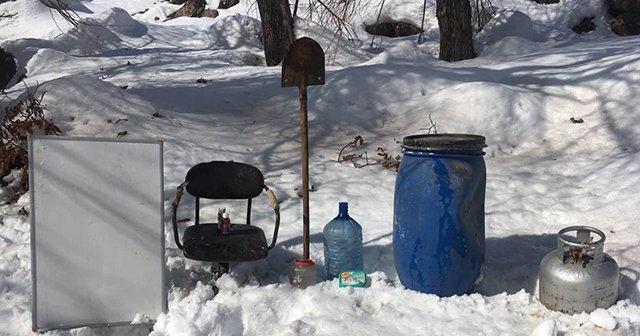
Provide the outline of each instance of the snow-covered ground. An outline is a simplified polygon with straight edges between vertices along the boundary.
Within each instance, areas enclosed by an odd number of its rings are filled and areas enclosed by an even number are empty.
[[[244,1],[213,19],[182,18],[163,21],[177,6],[154,0],[91,0],[74,2],[74,9],[90,23],[74,29],[37,0],[21,0],[0,4],[0,13],[17,14],[0,20],[0,46],[16,55],[25,81],[8,89],[0,104],[6,106],[26,91],[43,92],[48,115],[68,136],[114,137],[126,129],[130,138],[165,138],[166,255],[169,283],[169,313],[159,315],[150,335],[574,335],[640,335],[640,232],[637,228],[640,217],[640,37],[615,37],[608,28],[600,0],[563,1],[550,6],[522,0],[493,0],[497,15],[475,39],[479,58],[450,64],[437,60],[438,34],[434,3],[429,1],[423,44],[414,37],[393,39],[367,36],[362,24],[375,22],[380,2],[366,2],[351,20],[356,41],[338,40],[318,22],[299,20],[298,33],[318,40],[327,51],[326,85],[309,87],[310,176],[317,191],[311,193],[311,258],[318,262],[319,283],[304,290],[293,289],[286,278],[302,252],[299,131],[297,89],[280,87],[280,67],[265,67],[256,4]],[[404,289],[397,277],[392,258],[392,220],[395,173],[376,165],[359,168],[336,161],[339,150],[360,134],[371,158],[380,146],[393,155],[399,154],[402,136],[427,132],[432,119],[440,132],[476,133],[487,137],[486,256],[483,281],[469,295],[441,298]],[[282,204],[282,221],[278,243],[266,260],[232,266],[232,272],[216,281],[221,292],[214,296],[209,266],[185,259],[173,242],[169,211],[175,189],[191,165],[209,160],[235,160],[259,166]],[[555,248],[555,232],[568,225],[591,225],[607,233],[605,251],[618,261],[622,271],[620,300],[607,310],[571,315],[547,310],[536,297],[537,266],[544,255]],[[18,211],[30,208],[27,195],[14,204],[0,207],[0,335],[26,335],[31,333],[31,294],[29,220]],[[365,270],[372,282],[369,289],[339,289],[337,280],[323,281],[322,226],[336,215],[338,201],[349,201],[351,215],[363,225]],[[420,23],[422,1],[387,0],[381,17]],[[104,330],[81,328],[68,331],[50,331],[50,335],[148,334],[148,330]],[[255,202],[254,221],[270,233],[273,228],[268,205]],[[569,28],[585,16],[595,16],[596,31],[578,36]],[[214,218],[216,205],[203,206],[202,217]],[[0,192],[4,201],[11,196],[11,185]],[[179,216],[191,216],[187,207]],[[124,117],[127,122],[108,123]],[[585,121],[572,124],[571,117]]]

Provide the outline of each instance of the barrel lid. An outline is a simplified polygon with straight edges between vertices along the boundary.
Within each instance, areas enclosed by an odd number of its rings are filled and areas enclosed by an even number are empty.
[[[402,146],[405,150],[426,151],[481,151],[486,145],[484,136],[469,134],[459,134],[454,133],[450,134],[426,134],[412,135],[404,137]]]

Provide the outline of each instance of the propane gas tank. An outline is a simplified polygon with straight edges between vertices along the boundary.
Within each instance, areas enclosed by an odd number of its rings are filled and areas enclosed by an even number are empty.
[[[595,228],[584,226],[573,226],[562,229],[558,234],[558,248],[545,256],[541,261],[539,277],[539,289],[540,301],[550,309],[567,313],[591,312],[599,308],[608,308],[617,301],[619,290],[619,269],[616,261],[603,251],[605,236],[603,232]]]

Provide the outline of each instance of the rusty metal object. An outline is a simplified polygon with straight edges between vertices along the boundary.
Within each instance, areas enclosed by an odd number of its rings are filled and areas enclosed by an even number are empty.
[[[282,87],[320,85],[324,85],[325,75],[324,52],[318,43],[312,39],[307,37],[302,37],[293,43],[283,61],[282,76]]]
[[[294,41],[283,61],[282,76],[282,87],[298,86],[299,90],[300,112],[300,126],[302,157],[302,186],[303,208],[303,259],[309,259],[309,175],[308,168],[309,164],[308,133],[307,86],[312,85],[324,85],[325,75],[324,52],[318,43],[312,39],[304,37]]]

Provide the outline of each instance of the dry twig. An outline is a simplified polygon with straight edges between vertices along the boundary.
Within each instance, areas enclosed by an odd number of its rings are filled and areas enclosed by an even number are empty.
[[[495,9],[492,4],[490,0],[471,0],[472,14],[472,21],[474,32],[476,33],[480,32],[493,16],[495,13]]]
[[[40,0],[41,3],[54,10],[60,14],[68,23],[77,28],[81,21],[81,17],[72,9],[67,5],[66,1],[62,0]]]
[[[378,157],[374,162],[370,162],[366,151],[360,153],[356,153],[343,155],[344,150],[348,148],[356,148],[361,146],[365,142],[361,136],[357,136],[354,140],[350,142],[341,149],[338,155],[338,162],[343,162],[348,161],[352,163],[355,168],[362,168],[366,166],[377,165],[381,165],[386,169],[393,169],[397,171],[401,159],[400,155],[393,156],[387,152],[385,148],[379,147],[376,150]]]
[[[363,138],[359,135],[357,136],[356,136],[354,140],[348,143],[342,148],[338,154],[338,162],[347,161],[352,159],[351,157],[347,158],[342,157],[342,154],[345,149],[350,147],[351,148],[355,148],[361,146],[364,142]]]
[[[428,127],[424,128],[420,128],[420,130],[426,130],[427,132],[427,134],[438,134],[437,124],[433,121],[431,114],[429,114],[429,121],[430,125]]]
[[[61,130],[50,121],[45,118],[44,112],[46,108],[42,103],[44,92],[38,98],[29,92],[24,101],[19,102],[14,106],[6,108],[4,117],[0,121],[0,179],[8,175],[15,169],[22,169],[22,177],[20,182],[23,189],[23,193],[28,190],[28,152],[27,139],[29,134],[32,134],[36,128],[46,135],[57,135],[61,134]]]
[[[18,14],[16,13],[0,13],[0,19],[5,18],[12,18]]]

